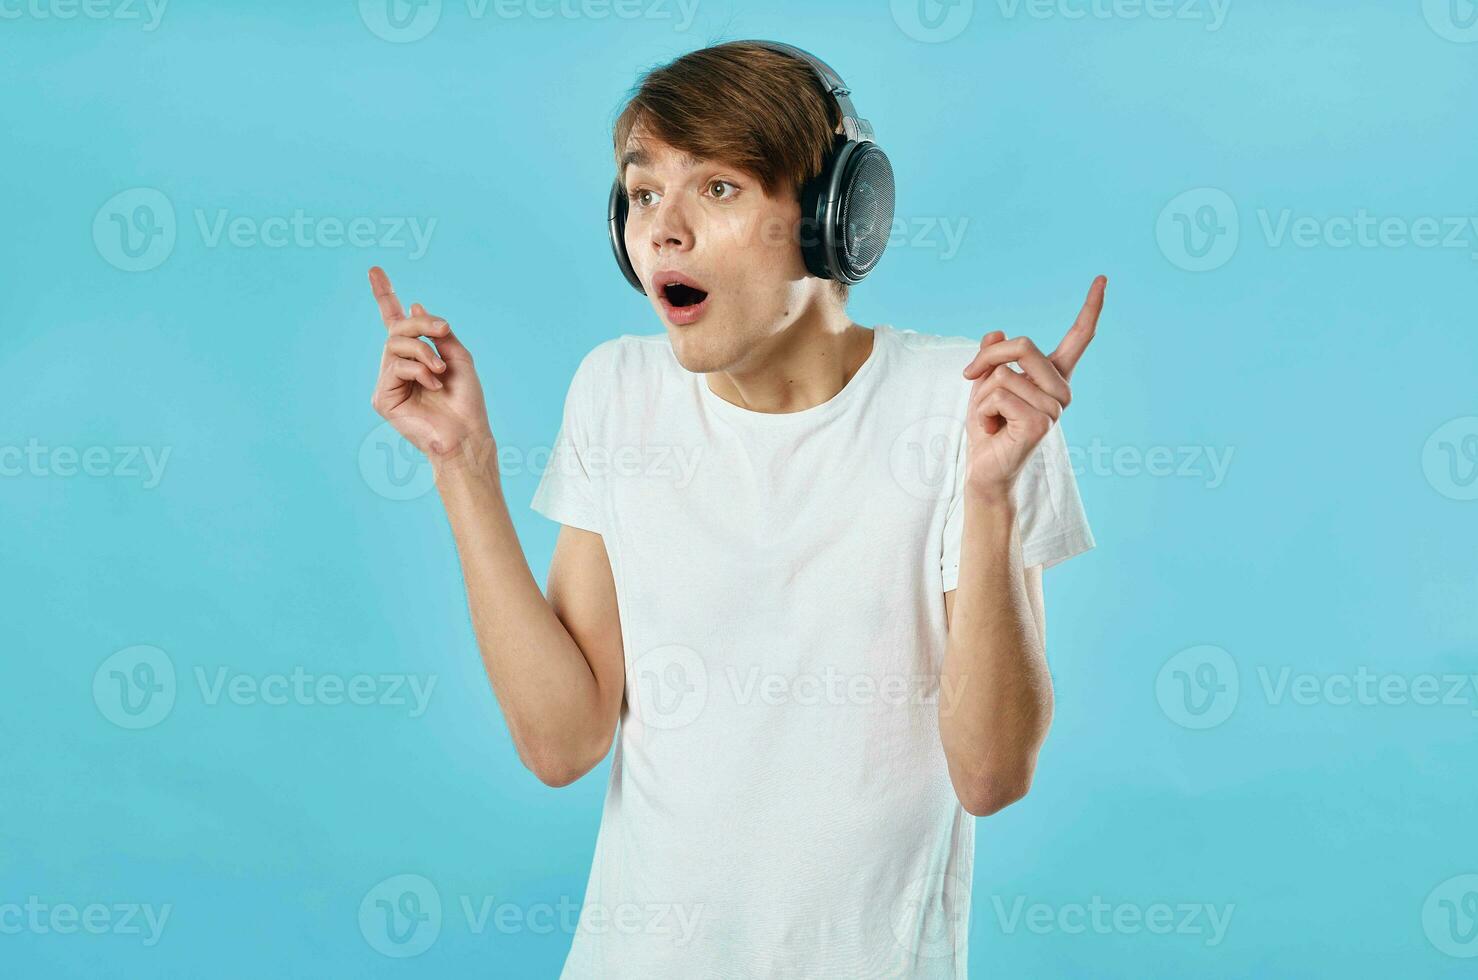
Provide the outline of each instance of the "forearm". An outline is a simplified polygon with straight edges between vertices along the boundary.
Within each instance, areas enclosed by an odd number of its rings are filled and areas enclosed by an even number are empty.
[[[474,632],[486,672],[521,759],[543,779],[548,772],[582,771],[603,756],[605,748],[597,681],[588,661],[543,594],[528,565],[511,520],[502,490],[493,441],[488,437],[480,446],[436,465],[436,480],[460,557]]]
[[[964,805],[979,816],[993,812],[1026,795],[1039,749],[1045,739],[1052,713],[1052,693],[1043,644],[1027,592],[1015,509],[1009,500],[972,495],[966,497],[961,546],[961,562],[941,680],[939,703],[940,733],[952,782]]]

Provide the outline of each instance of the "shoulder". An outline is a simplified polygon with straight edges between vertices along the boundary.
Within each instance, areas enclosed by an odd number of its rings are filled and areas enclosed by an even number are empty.
[[[903,354],[904,358],[921,362],[958,361],[961,371],[973,352],[979,347],[980,338],[957,335],[946,335],[924,332],[887,325],[896,340],[896,346]],[[960,360],[963,353],[964,360]]]
[[[629,388],[632,381],[665,371],[676,362],[669,342],[665,334],[622,334],[599,343],[584,355],[575,371],[574,382],[582,388],[597,392],[613,392],[622,388]]]
[[[906,377],[910,382],[927,385],[927,390],[935,391],[968,390],[969,384],[961,373],[979,348],[979,339],[966,336],[937,334],[885,325],[891,335],[895,363],[890,373]]]
[[[646,335],[623,334],[598,343],[586,353],[579,363],[570,382],[568,398],[572,408],[584,420],[583,424],[594,440],[628,441],[639,438],[639,430],[653,414],[653,402],[674,390],[671,377],[678,364],[665,334]]]

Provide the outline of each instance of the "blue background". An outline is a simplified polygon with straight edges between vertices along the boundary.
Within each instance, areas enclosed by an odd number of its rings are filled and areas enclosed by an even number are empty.
[[[553,440],[569,375],[598,341],[662,327],[611,264],[601,213],[611,174],[608,127],[639,71],[708,42],[770,36],[816,51],[846,76],[894,162],[907,229],[849,308],[857,322],[976,336],[996,326],[1055,344],[1095,273],[1111,276],[1100,334],[1078,371],[1065,433],[1084,453],[1080,485],[1099,548],[1045,575],[1057,718],[1027,800],[978,823],[971,976],[1470,976],[1478,946],[1438,902],[1473,893],[1476,690],[1454,705],[1279,695],[1278,675],[1478,675],[1478,509],[1470,453],[1478,443],[1475,229],[1454,248],[1278,238],[1279,218],[1468,219],[1478,214],[1472,110],[1478,63],[1465,2],[1232,0],[1222,24],[1101,5],[954,7],[933,37],[910,3],[701,2],[694,19],[644,0],[645,16],[482,17],[449,0],[424,38],[392,42],[374,3],[172,2],[152,29],[142,6],[64,19],[65,0],[6,0],[0,25],[5,405],[0,413],[3,633],[0,697],[0,904],[169,903],[163,936],[39,932],[0,915],[0,971],[9,976],[556,976],[571,938],[565,929],[473,927],[460,899],[528,910],[582,897],[610,762],[566,789],[546,788],[519,764],[477,658],[447,523],[414,458],[395,462],[369,404],[383,336],[364,271],[382,263],[402,296],[448,318],[477,356],[499,445],[528,461]],[[195,673],[435,676],[429,707],[209,700]],[[221,216],[261,221],[301,210],[309,217],[436,220],[429,246],[233,243],[207,234]],[[1018,899],[1060,912],[1095,900],[1145,913],[1155,903],[1234,906],[1224,939],[1188,930],[1030,928],[1009,918]],[[381,881],[422,875],[444,905],[438,936],[414,959],[379,953],[359,909]],[[105,660],[140,644],[177,677],[176,699],[155,725],[122,728]],[[174,243],[150,269],[126,272],[117,219],[164,231],[166,211],[138,212],[137,187],[158,190],[173,211]],[[504,484],[531,567],[541,584],[558,528],[527,509],[538,473],[528,465]],[[26,446],[107,449],[106,475],[69,474],[64,461],[15,465]],[[1199,447],[1200,472],[1152,476],[1134,462],[1159,448]],[[115,446],[171,453],[157,486]],[[1204,450],[1233,454],[1223,480],[1209,476]],[[949,255],[934,220],[967,230]],[[1120,461],[1093,467],[1095,443]]]

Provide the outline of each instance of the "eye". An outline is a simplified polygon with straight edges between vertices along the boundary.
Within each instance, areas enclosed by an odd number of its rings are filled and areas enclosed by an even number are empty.
[[[710,182],[709,187],[710,190],[719,187],[725,187],[730,189],[734,193],[729,193],[721,197],[717,194],[714,195],[722,200],[727,200],[735,197],[738,189],[735,185],[725,180],[715,180]]]
[[[643,199],[643,195],[648,195],[657,196],[654,192],[646,188],[639,188],[635,190],[628,192],[628,201],[633,205],[639,208],[645,208],[653,206],[655,204],[649,204]]]

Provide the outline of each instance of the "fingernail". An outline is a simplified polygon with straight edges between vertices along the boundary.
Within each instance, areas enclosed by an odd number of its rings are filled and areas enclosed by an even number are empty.
[[[444,388],[444,383],[437,379],[433,378],[433,387],[438,390]]]

